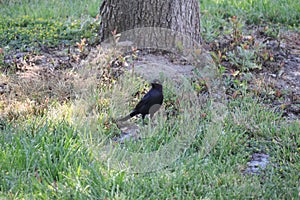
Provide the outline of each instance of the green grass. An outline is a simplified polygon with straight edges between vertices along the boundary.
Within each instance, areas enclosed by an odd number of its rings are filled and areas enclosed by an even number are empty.
[[[1,183],[0,189],[3,197],[8,195],[12,198],[49,199],[57,198],[62,199],[85,199],[122,198],[138,199],[142,198],[159,199],[181,198],[188,199],[202,198],[213,199],[286,198],[297,198],[298,194],[299,157],[299,123],[295,122],[291,124],[284,123],[280,116],[263,107],[254,100],[247,98],[231,102],[229,106],[229,113],[226,119],[223,134],[219,134],[218,140],[208,154],[203,155],[203,137],[196,138],[187,148],[185,153],[181,153],[174,162],[170,163],[168,167],[154,172],[137,174],[129,172],[125,166],[120,172],[116,166],[109,166],[99,158],[93,143],[102,136],[103,130],[98,130],[96,134],[89,130],[85,133],[66,119],[49,120],[44,118],[29,119],[18,125],[7,123],[0,134]],[[255,152],[269,153],[271,165],[259,176],[243,175],[242,172],[245,168],[250,155]],[[162,138],[155,136],[150,141],[144,140],[137,143],[127,143],[127,148],[140,152],[135,148],[142,144],[149,148],[154,144],[163,147]],[[95,134],[93,140],[88,140],[86,135]],[[191,127],[185,125],[184,130],[189,131]],[[103,129],[100,124],[97,129]]]
[[[27,0],[29,1],[22,0],[14,1],[2,1],[1,8],[1,15],[5,17],[14,18],[21,16],[28,16],[34,19],[40,18],[51,19],[57,19],[61,20],[70,17],[75,18],[79,18],[83,15],[88,15],[94,17],[98,14],[98,9],[101,2],[94,0],[87,0],[79,1],[75,0],[63,1],[49,0],[51,1],[37,0]]]
[[[35,1],[21,1],[2,3],[0,10],[1,14],[0,23],[0,48],[4,49],[7,52],[17,49],[22,51],[35,50],[34,48],[40,48],[42,44],[49,47],[61,45],[63,43],[66,45],[73,45],[78,42],[83,38],[89,38],[91,44],[95,40],[97,35],[99,22],[95,18],[98,13],[100,2],[95,0],[91,1],[49,1],[37,0]]]
[[[202,15],[201,22],[202,34],[206,41],[211,41],[221,34],[227,33],[225,31],[230,31],[231,27],[229,22],[231,17],[235,16],[242,21],[243,24],[253,25],[269,26],[278,29],[278,27],[283,28],[292,28],[299,31],[300,25],[300,6],[298,2],[291,0],[287,1],[281,0],[249,0],[245,1],[233,0],[200,0],[201,11]]]
[[[109,139],[119,135],[120,131],[112,120],[127,113],[133,105],[126,105],[124,100],[131,102],[136,91],[142,92],[149,87],[141,78],[126,76],[110,85],[102,84],[100,88],[96,88],[96,73],[89,73],[93,74],[81,82],[82,89],[76,90],[71,86],[78,98],[62,102],[56,101],[57,95],[48,102],[44,99],[43,106],[39,107],[26,102],[19,102],[15,108],[34,107],[31,112],[12,110],[18,114],[8,113],[7,117],[0,116],[0,198],[9,199],[295,199],[299,198],[300,140],[300,125],[298,121],[285,121],[278,112],[266,107],[256,96],[248,93],[247,83],[229,79],[228,84],[234,82],[235,90],[240,90],[240,94],[226,105],[227,111],[226,117],[217,124],[213,122],[216,115],[209,102],[205,105],[194,104],[193,111],[189,110],[188,99],[181,100],[191,91],[189,85],[184,85],[180,94],[176,95],[176,89],[166,80],[164,90],[166,111],[177,110],[177,114],[167,121],[163,115],[155,116],[157,127],[146,126],[142,128],[145,138],[137,142],[128,142],[122,145],[113,144],[120,153],[118,160],[122,162],[122,167],[102,157],[109,155],[101,148],[109,143]],[[76,1],[46,1],[2,1],[0,8],[0,47],[7,52],[37,46],[37,42],[54,47],[62,43],[73,44],[83,38],[91,39],[96,36],[98,21],[94,21],[100,4],[97,0]],[[299,28],[299,6],[295,0],[285,3],[277,0],[261,1],[209,1],[201,0],[203,37],[207,42],[212,41],[222,34],[230,35],[234,30],[242,31],[249,24]],[[175,149],[161,158],[175,157],[167,165],[159,166],[165,160],[156,163],[159,170],[143,173],[130,170],[130,162],[140,171],[145,167],[153,167],[150,162],[134,162],[134,157],[125,157],[124,152],[148,153],[154,150],[160,151],[181,133],[188,136],[192,134],[194,138],[181,148]],[[270,155],[270,165],[259,175],[243,175],[252,153],[264,153]],[[256,61],[256,54],[259,50],[250,48],[249,51],[234,52],[229,59],[243,72],[251,70]],[[237,23],[233,23],[229,18],[233,16],[239,17]],[[5,109],[7,105],[0,101],[0,109]],[[37,100],[27,96],[22,99]],[[133,123],[141,124],[141,120],[133,121]],[[89,72],[82,72],[84,77]],[[238,53],[240,58],[233,57]],[[237,46],[245,45],[237,42]],[[197,88],[197,81],[193,86]]]
[[[282,0],[251,0],[247,1],[231,0],[228,1],[224,0],[214,0],[210,1],[206,0],[200,0],[201,9],[209,11],[213,15],[218,14],[224,18],[234,16],[242,17],[248,23],[254,23],[259,24],[269,22],[276,24],[278,23],[286,25],[295,26],[299,27],[300,11],[300,7],[297,1],[290,0],[286,1]]]

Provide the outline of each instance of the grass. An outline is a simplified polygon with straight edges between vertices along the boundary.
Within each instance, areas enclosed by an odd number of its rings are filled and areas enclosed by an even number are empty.
[[[1,82],[14,82],[8,87],[14,87],[16,95],[8,97],[10,101],[4,101],[6,95],[0,93],[0,198],[9,199],[295,199],[299,198],[300,140],[300,121],[286,121],[277,110],[265,106],[260,98],[248,89],[247,82],[236,78],[240,73],[252,80],[251,70],[259,68],[262,60],[271,60],[267,55],[265,59],[259,52],[265,52],[265,46],[246,44],[238,38],[242,35],[247,35],[248,24],[272,26],[271,30],[286,28],[299,29],[299,5],[293,1],[286,4],[279,0],[259,1],[211,1],[201,0],[203,37],[208,43],[223,35],[231,36],[233,47],[227,55],[223,52],[213,55],[221,73],[224,68],[221,62],[225,55],[236,71],[225,79],[226,86],[233,93],[222,118],[218,121],[213,121],[219,116],[212,107],[214,102],[199,105],[195,100],[191,106],[188,102],[195,97],[192,87],[200,93],[204,84],[201,80],[190,85],[185,81],[179,92],[166,77],[164,81],[165,112],[158,113],[155,118],[156,127],[147,126],[143,127],[143,139],[137,142],[129,141],[123,144],[117,144],[110,140],[121,133],[113,119],[127,113],[138,99],[136,92],[143,94],[150,86],[139,77],[127,74],[114,81],[109,75],[106,68],[109,55],[98,55],[100,64],[92,65],[81,71],[59,71],[59,76],[50,80],[43,77],[16,79],[1,72]],[[0,66],[5,54],[17,50],[25,50],[29,47],[39,48],[40,43],[47,46],[56,47],[62,43],[73,45],[82,38],[92,40],[96,35],[98,22],[95,18],[98,12],[100,2],[92,0],[80,1],[38,1],[2,1],[0,25],[0,47],[5,52],[0,54]],[[243,174],[253,153],[264,153],[270,155],[270,163],[260,175],[251,175]],[[277,37],[279,32],[270,31],[271,37]],[[173,113],[169,120],[163,113]],[[100,81],[96,74],[104,75]],[[113,148],[109,152],[103,146]],[[145,160],[141,160],[140,153],[144,155]],[[133,123],[142,124],[139,119]],[[134,102],[128,105],[124,102]]]
[[[95,39],[98,28],[99,22],[96,18],[100,1],[49,1],[37,0],[35,1],[19,1],[15,2],[11,1],[3,4],[0,9],[1,13],[0,26],[0,47],[7,52],[17,49],[24,51],[33,50],[43,45],[50,46],[56,46],[62,43],[66,45],[73,45],[82,38],[89,38],[91,44]]]
[[[243,17],[247,23],[255,23],[257,24],[269,22],[276,24],[278,23],[293,26],[299,26],[299,14],[300,8],[297,2],[290,0],[286,1],[280,0],[260,0],[244,1],[232,0],[228,1],[222,0],[212,0],[214,1],[201,0],[200,2],[202,11],[207,10],[215,16],[217,15],[222,16],[222,18],[237,16]]]
[[[34,19],[40,18],[53,19],[62,19],[70,17],[74,18],[78,18],[83,15],[88,15],[95,18],[98,13],[99,1],[94,0],[90,0],[76,1],[72,0],[63,2],[54,0],[50,1],[37,0],[31,1],[14,0],[12,1],[2,1],[1,14],[6,17],[15,18],[18,16],[29,16]]]
[[[295,198],[298,194],[299,144],[299,123],[285,124],[280,116],[261,106],[251,99],[247,98],[243,100],[238,100],[231,102],[225,128],[210,152],[204,156],[201,150],[204,147],[202,137],[193,141],[191,145],[186,147],[186,152],[179,155],[175,161],[166,168],[149,173],[133,174],[125,167],[119,171],[114,165],[110,167],[95,154],[95,149],[89,148],[95,146],[94,142],[105,136],[105,132],[99,130],[95,134],[92,129],[88,129],[86,133],[95,135],[90,139],[73,123],[65,119],[48,120],[50,117],[28,119],[22,123],[7,123],[3,129],[0,137],[1,149],[1,191],[4,196],[9,194],[11,198],[57,198],[61,199],[110,198],[149,198],[153,199],[182,198],[193,199],[198,197],[215,199],[224,198]],[[271,163],[265,171],[260,176],[241,175],[252,152],[261,152],[268,153],[271,157]],[[160,148],[164,146],[157,134],[149,141],[143,140],[141,144],[129,143],[127,147],[139,152],[136,148],[142,144],[149,148],[155,144]],[[193,128],[185,125],[184,130],[190,130]],[[73,112],[72,108],[68,107],[67,112]],[[104,125],[98,122],[100,128]]]
[[[232,0],[228,1],[220,0],[201,0],[200,2],[202,17],[201,22],[202,34],[206,41],[211,41],[219,35],[222,34],[231,29],[228,23],[231,17],[235,16],[238,18],[242,19],[243,23],[253,25],[253,24],[273,27],[275,30],[279,28],[292,28],[299,31],[300,7],[297,2],[291,0],[287,1],[279,0],[254,0],[244,1]]]

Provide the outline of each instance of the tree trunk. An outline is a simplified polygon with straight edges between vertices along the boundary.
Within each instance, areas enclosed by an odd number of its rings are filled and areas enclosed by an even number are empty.
[[[200,28],[200,23],[199,0],[104,0],[100,8],[101,21],[100,38],[101,41],[106,40],[114,34],[123,32],[134,29],[146,27],[157,27],[170,29],[188,37],[198,43],[201,43]]]
[[[210,55],[202,46],[202,42],[200,32],[200,13],[199,0],[103,0],[100,10],[101,19],[100,36],[100,40],[105,47],[105,43],[114,48],[114,53],[117,49],[123,52],[129,52],[133,49],[144,49],[163,50],[180,55],[202,73],[204,77],[209,77],[213,80],[217,73],[217,69]]]

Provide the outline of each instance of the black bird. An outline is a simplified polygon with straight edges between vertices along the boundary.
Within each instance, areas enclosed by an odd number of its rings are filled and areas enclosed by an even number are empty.
[[[156,79],[151,82],[152,87],[149,91],[149,92],[145,94],[145,95],[132,111],[130,114],[125,117],[121,119],[118,120],[121,121],[125,121],[139,114],[143,115],[142,116],[143,122],[144,125],[144,119],[147,114],[150,114],[150,118],[152,118],[155,112],[158,111],[163,102],[163,94],[162,85],[160,81]]]

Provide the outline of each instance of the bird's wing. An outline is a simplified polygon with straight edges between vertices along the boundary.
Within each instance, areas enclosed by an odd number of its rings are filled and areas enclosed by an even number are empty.
[[[149,102],[150,100],[151,102],[151,97],[153,92],[150,90],[140,101],[137,105],[136,104],[135,110],[139,110],[139,108],[141,108],[143,106],[148,104]]]

